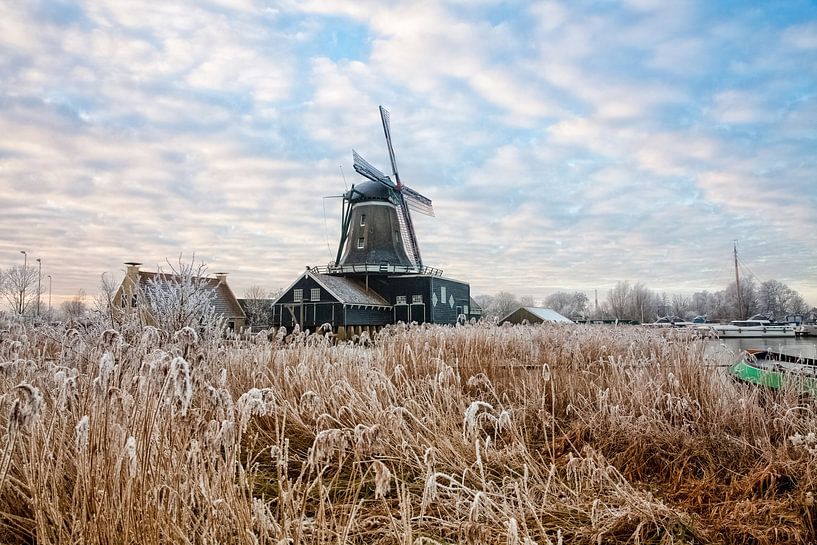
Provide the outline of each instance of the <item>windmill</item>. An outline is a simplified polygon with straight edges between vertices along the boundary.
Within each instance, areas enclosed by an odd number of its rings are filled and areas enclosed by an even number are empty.
[[[353,150],[354,170],[369,180],[353,186],[343,196],[343,205],[341,237],[335,263],[340,267],[362,265],[389,265],[411,269],[423,269],[422,262],[410,210],[430,216],[434,214],[431,200],[403,184],[398,173],[391,137],[389,112],[381,105],[380,113],[392,169],[392,176],[388,176],[374,166]]]

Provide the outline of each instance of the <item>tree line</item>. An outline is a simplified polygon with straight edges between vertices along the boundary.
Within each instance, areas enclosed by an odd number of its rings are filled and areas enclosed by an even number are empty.
[[[817,307],[810,307],[797,291],[777,280],[758,282],[751,278],[746,278],[740,281],[740,294],[735,281],[719,291],[699,291],[691,295],[660,293],[649,288],[641,282],[620,281],[597,302],[592,300],[583,291],[558,291],[540,300],[528,296],[517,298],[513,293],[503,292],[492,295],[480,295],[473,298],[483,307],[483,316],[501,318],[522,306],[542,306],[574,319],[612,319],[651,322],[662,316],[675,316],[690,320],[697,316],[704,316],[711,321],[724,321],[748,318],[755,314],[763,314],[773,319],[782,319],[791,314],[817,315]]]

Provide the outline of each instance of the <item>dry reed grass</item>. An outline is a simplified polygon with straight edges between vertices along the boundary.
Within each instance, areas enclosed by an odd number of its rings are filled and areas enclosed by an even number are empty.
[[[708,364],[701,341],[632,328],[533,326],[391,327],[378,334],[370,346],[331,344],[325,337],[271,332],[243,341],[128,325],[119,330],[35,329],[15,323],[2,337],[0,356],[0,541],[11,543],[508,543],[802,543],[815,541],[816,405],[789,392],[771,395],[726,380],[722,369]]]

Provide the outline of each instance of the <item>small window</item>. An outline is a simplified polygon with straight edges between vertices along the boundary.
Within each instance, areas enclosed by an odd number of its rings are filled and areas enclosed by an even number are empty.
[[[463,305],[463,314],[469,315],[469,306],[465,305],[464,307]]]
[[[137,294],[133,293],[131,297],[131,306],[136,308],[138,299]]]
[[[403,295],[401,296],[396,296],[396,304],[399,305],[403,305],[407,304],[407,296]]]
[[[423,300],[422,295],[413,295],[412,298],[412,304],[422,304],[423,302]]]
[[[364,237],[360,237],[357,241],[357,248],[359,249],[363,249],[365,246],[365,242]]]
[[[366,225],[366,216],[365,214],[361,214],[360,219],[360,226],[362,227]]]
[[[293,294],[294,302],[302,302],[303,300],[303,289],[294,289]]]
[[[445,302],[446,300],[446,288],[445,286],[441,286],[441,300]]]
[[[320,301],[320,288],[312,288],[311,291],[311,297],[310,297],[312,301]]]

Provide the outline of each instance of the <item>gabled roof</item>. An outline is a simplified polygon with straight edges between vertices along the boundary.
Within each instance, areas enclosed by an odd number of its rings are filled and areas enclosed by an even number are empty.
[[[196,281],[202,280],[205,286],[214,291],[213,303],[215,311],[227,317],[240,318],[245,318],[246,316],[242,308],[234,294],[227,284],[225,279],[220,278],[196,277],[192,277]],[[162,282],[166,282],[171,283],[180,279],[177,275],[144,271],[138,271],[139,284],[142,289],[147,288],[152,280],[154,281],[156,286],[161,286]]]
[[[347,277],[307,273],[314,279],[340,302],[347,304],[370,306],[391,306],[388,301],[371,289],[367,291],[364,285],[352,279]]]
[[[574,323],[573,321],[560,314],[554,310],[540,307],[521,307],[502,318],[499,322],[509,321],[511,317],[518,313],[521,314],[528,314],[534,319],[556,323]]]
[[[347,277],[316,273],[308,269],[274,300],[273,304],[278,304],[279,300],[292,289],[302,278],[309,277],[314,280],[340,303],[350,305],[391,307],[390,303],[380,295],[371,289],[367,290],[360,282]]]

